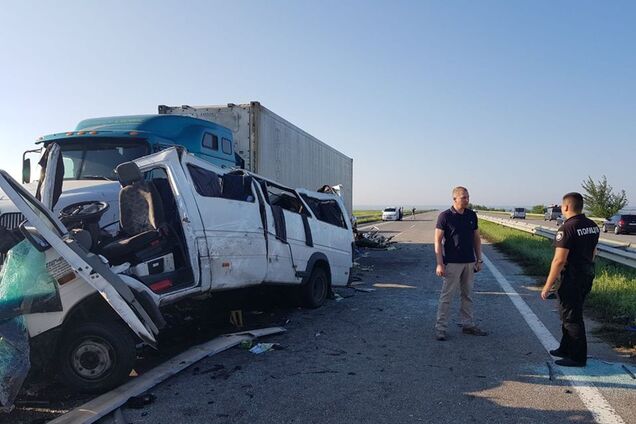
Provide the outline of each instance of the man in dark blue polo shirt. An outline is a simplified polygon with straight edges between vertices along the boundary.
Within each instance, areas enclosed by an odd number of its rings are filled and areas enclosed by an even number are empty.
[[[435,232],[436,274],[444,279],[439,301],[436,326],[436,339],[442,341],[447,339],[448,313],[451,301],[458,289],[461,293],[461,306],[460,310],[463,330],[464,334],[484,336],[488,333],[475,326],[473,314],[472,299],[473,280],[474,272],[480,271],[483,262],[481,258],[481,244],[476,213],[467,207],[469,202],[469,193],[465,187],[458,186],[452,190],[453,206],[439,214]]]

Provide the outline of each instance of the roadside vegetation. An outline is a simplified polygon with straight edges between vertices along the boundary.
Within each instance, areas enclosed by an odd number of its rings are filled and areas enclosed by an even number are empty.
[[[381,220],[382,212],[381,210],[354,210],[352,214],[356,217],[358,225],[369,222],[377,221]]]
[[[593,288],[585,305],[600,319],[610,323],[624,325],[636,325],[636,270],[601,258],[597,258],[596,265],[596,277],[594,281]],[[549,271],[554,249],[550,240],[517,230],[486,221],[480,219],[479,223],[481,234],[496,247],[500,249],[521,265],[528,274],[538,278],[538,284],[542,284]]]
[[[547,208],[545,205],[541,204],[537,205],[535,205],[527,212],[530,214],[539,215],[543,215],[545,212]]]
[[[583,182],[582,186],[585,191],[583,195],[586,207],[590,214],[598,217],[609,218],[621,210],[629,203],[624,189],[614,194],[612,186],[608,184],[606,176],[604,174],[599,181],[595,181],[590,177]]]
[[[380,221],[382,216],[382,210],[354,210],[353,213],[357,220],[358,225],[371,222]],[[404,219],[407,220],[411,217],[411,208],[404,208]],[[416,210],[416,215],[422,213],[429,212],[433,209],[421,210]]]

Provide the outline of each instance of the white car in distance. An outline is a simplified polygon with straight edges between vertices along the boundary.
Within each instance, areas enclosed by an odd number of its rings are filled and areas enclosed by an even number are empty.
[[[397,221],[400,219],[399,208],[395,207],[388,207],[383,210],[382,215],[382,221]]]

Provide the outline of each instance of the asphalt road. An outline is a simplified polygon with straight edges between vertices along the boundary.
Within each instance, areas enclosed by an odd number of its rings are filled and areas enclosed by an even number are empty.
[[[612,232],[605,233],[601,233],[601,238],[616,241],[623,243],[629,243],[632,247],[636,247],[636,234],[621,234],[617,235]],[[529,224],[540,225],[556,229],[557,225],[555,220],[551,221],[546,221],[539,218],[529,217],[524,220],[516,219],[514,220],[517,221],[525,222]],[[481,212],[479,213],[481,214],[494,216],[500,218],[509,218],[509,214],[497,214]]]
[[[318,310],[290,308],[284,310],[287,333],[262,340],[281,344],[282,349],[256,355],[237,348],[212,356],[151,390],[157,399],[145,409],[124,409],[125,420],[132,423],[402,423],[463,423],[470,422],[513,423],[612,422],[636,423],[636,383],[620,365],[625,364],[635,373],[636,367],[632,359],[621,357],[600,340],[590,336],[590,358],[588,367],[577,374],[553,365],[552,380],[547,363],[554,363],[541,342],[559,336],[560,326],[555,301],[541,301],[533,281],[489,246],[484,247],[490,265],[476,277],[474,298],[478,325],[492,333],[486,337],[463,335],[458,324],[458,307],[455,301],[448,341],[435,341],[433,328],[441,281],[434,273],[433,232],[436,213],[428,213],[400,222],[383,223],[378,226],[388,235],[396,235],[397,249],[388,251],[366,251],[359,261],[363,266],[361,287],[377,289],[370,293],[346,289],[336,290],[345,298],[339,301],[332,300]],[[281,310],[273,315],[280,324]],[[501,280],[511,285],[504,291]],[[523,315],[518,308],[529,305]]]

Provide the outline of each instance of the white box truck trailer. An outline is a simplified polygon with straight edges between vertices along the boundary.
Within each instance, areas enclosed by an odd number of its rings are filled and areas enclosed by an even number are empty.
[[[201,106],[172,106],[159,105],[158,110],[159,114],[185,115],[214,122],[230,129],[233,133],[234,149],[245,161],[245,168],[250,171],[292,187],[303,187],[314,191],[324,185],[342,185],[341,194],[348,212],[352,213],[352,199],[353,159],[349,157],[311,135],[263,106],[257,100],[246,104],[236,104]]]

